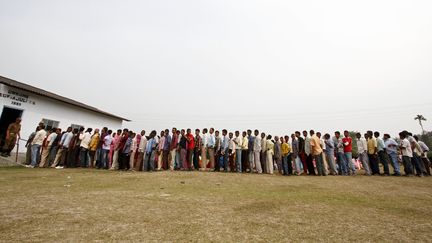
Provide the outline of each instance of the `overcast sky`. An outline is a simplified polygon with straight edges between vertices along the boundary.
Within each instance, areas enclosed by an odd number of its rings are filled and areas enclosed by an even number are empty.
[[[403,128],[420,133],[420,125],[413,119],[417,113],[431,119],[425,123],[425,129],[432,130],[432,1],[424,0],[307,1],[237,0],[198,1],[176,0],[138,1],[65,1],[61,0],[43,1],[0,0],[0,75],[39,87],[133,120],[123,126],[135,129],[160,129],[174,126],[182,128],[211,127],[244,130],[258,128],[274,134],[290,133],[296,130],[313,129],[325,132],[348,129],[357,131],[374,130],[395,134]]]

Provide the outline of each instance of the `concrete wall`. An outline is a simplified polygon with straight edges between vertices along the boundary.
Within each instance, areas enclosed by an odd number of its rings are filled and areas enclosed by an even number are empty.
[[[21,100],[21,102],[12,100],[8,97],[0,97],[0,112],[2,111],[4,106],[23,110],[22,121],[22,126],[21,137],[26,140],[42,119],[46,119],[59,121],[59,127],[65,129],[72,124],[81,125],[85,127],[97,128],[108,127],[113,130],[122,128],[122,120],[114,118],[64,103],[59,101],[13,88],[0,84],[0,94],[8,94],[9,89],[21,94],[16,96]],[[20,152],[24,151],[25,142],[20,142]],[[28,95],[28,99],[24,97]]]

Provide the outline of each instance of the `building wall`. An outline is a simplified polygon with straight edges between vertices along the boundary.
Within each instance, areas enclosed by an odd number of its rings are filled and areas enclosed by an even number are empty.
[[[72,124],[81,125],[85,127],[97,128],[108,127],[113,130],[122,128],[122,120],[111,117],[74,106],[45,97],[9,87],[3,84],[0,84],[0,112],[2,111],[4,106],[23,110],[22,123],[21,138],[27,139],[42,119],[46,119],[59,121],[59,128],[65,129]],[[24,142],[20,142],[20,152],[25,151]],[[11,90],[14,94],[9,94]]]

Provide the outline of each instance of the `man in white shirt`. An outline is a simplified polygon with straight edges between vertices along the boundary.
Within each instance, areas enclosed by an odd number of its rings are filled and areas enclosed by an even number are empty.
[[[209,138],[209,135],[207,134],[208,130],[207,128],[204,128],[203,131],[201,138],[201,167],[203,167],[199,169],[204,170],[207,168],[208,161],[207,154]]]
[[[207,148],[209,156],[210,166],[210,170],[213,171],[215,167],[215,152],[216,138],[214,134],[214,128],[210,128],[207,145]]]
[[[44,128],[45,127],[39,126],[40,130],[37,132],[36,133],[34,138],[31,144],[31,165],[26,167],[33,168],[37,165],[40,158],[40,149],[47,135],[47,133]]]
[[[235,149],[236,157],[235,163],[236,167],[236,171],[240,173],[242,172],[242,146],[241,148],[242,142],[242,138],[239,131],[236,131],[235,134],[236,137],[233,140],[234,144],[235,142],[236,151]]]
[[[394,176],[400,176],[400,169],[398,159],[397,148],[398,150],[398,145],[395,140],[391,138],[389,134],[384,134],[384,136],[385,150],[389,157],[391,161],[391,164],[394,170]]]
[[[370,176],[371,174],[367,152],[367,143],[366,139],[361,136],[361,133],[356,133],[356,142],[358,150],[358,157],[366,173],[366,175]]]
[[[257,173],[261,174],[262,172],[261,162],[260,159],[262,147],[262,144],[261,137],[259,137],[259,132],[260,131],[256,130],[254,132],[255,137],[253,145],[253,153],[255,168]],[[251,170],[253,169],[252,167]]]
[[[88,163],[89,159],[88,150],[91,139],[92,135],[91,137],[92,128],[88,128],[85,133],[79,135],[79,139],[81,140],[80,147],[80,156],[79,154],[80,163],[81,167],[88,167]]]
[[[413,169],[412,165],[411,160],[413,156],[413,151],[412,153],[411,145],[407,138],[407,134],[405,132],[401,132],[400,134],[399,132],[400,140],[399,147],[402,155],[402,159],[404,167],[405,172],[405,176],[413,176]]]
[[[145,135],[145,130],[142,130],[141,133],[141,138],[140,143],[138,146],[138,150],[137,163],[138,171],[142,171],[143,169],[144,156],[147,145],[147,138]]]
[[[108,169],[109,166],[108,161],[108,155],[110,151],[111,145],[113,141],[112,132],[112,130],[108,130],[107,134],[104,138],[102,142],[102,167],[106,169]]]
[[[429,153],[429,148],[424,142],[419,140],[418,136],[414,136],[414,138],[418,143],[422,152],[421,157],[421,159],[423,163],[424,167],[424,171],[425,175],[426,175],[430,176],[431,174],[430,166],[430,162],[427,156],[428,151]]]
[[[39,165],[39,167],[44,167],[48,166],[49,161],[49,157],[52,145],[57,135],[56,130],[56,128],[55,128],[50,131],[48,136],[42,146],[42,150],[41,161]]]

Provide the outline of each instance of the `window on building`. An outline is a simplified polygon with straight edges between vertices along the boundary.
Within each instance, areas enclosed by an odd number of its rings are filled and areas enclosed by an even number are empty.
[[[78,130],[83,127],[82,125],[72,124],[71,125],[72,131],[76,129],[78,129]]]
[[[42,119],[42,121],[45,127],[45,130],[50,130],[54,128],[58,128],[59,126],[59,121],[52,120],[48,119]]]

